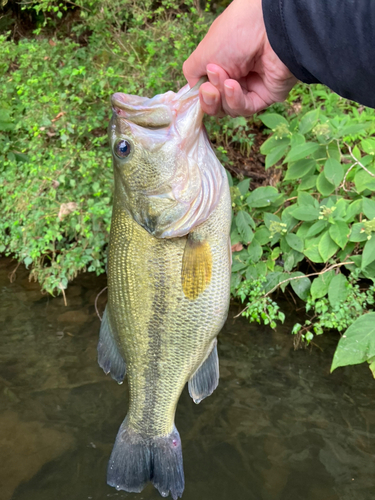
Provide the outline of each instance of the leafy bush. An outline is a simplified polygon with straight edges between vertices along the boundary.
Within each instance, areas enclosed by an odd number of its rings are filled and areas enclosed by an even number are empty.
[[[153,95],[186,84],[181,71],[182,64],[207,29],[204,13],[197,11],[192,1],[185,2],[185,10],[179,11],[180,2],[161,2],[157,10],[150,11],[151,2],[107,1],[79,1],[75,3],[82,7],[76,32],[91,29],[90,44],[82,46],[69,38],[54,38],[22,39],[17,43],[1,35],[2,55],[0,66],[0,91],[4,98],[0,106],[0,253],[10,254],[30,266],[31,276],[38,280],[47,292],[56,293],[66,288],[69,281],[81,270],[104,272],[112,203],[112,167],[107,142],[107,126],[110,114],[109,96],[116,91]],[[34,1],[34,8],[45,15],[37,32],[49,29],[51,13],[61,17],[71,2]]]
[[[296,324],[293,329],[297,345],[304,341],[308,344],[325,329],[335,328],[342,332],[349,326],[354,333],[362,321],[361,317],[374,302],[374,285],[363,291],[359,290],[359,279],[375,281],[375,201],[372,196],[375,185],[375,148],[373,111],[368,110],[365,121],[353,106],[351,113],[329,112],[319,106],[291,117],[269,112],[260,116],[261,121],[273,132],[260,148],[265,157],[265,169],[276,166],[283,173],[277,187],[265,186],[248,193],[249,179],[231,185],[234,216],[231,236],[235,251],[232,272],[232,292],[238,296],[243,283],[266,276],[262,295],[256,300],[263,300],[279,288],[284,292],[289,285],[300,299],[306,303],[306,311],[309,317],[304,324]],[[375,352],[375,341],[364,336],[356,347],[366,354],[362,357],[373,367]],[[258,307],[249,293],[249,303],[242,314],[248,315],[248,309]],[[339,344],[337,354],[346,347],[345,334]],[[352,358],[347,354],[346,361]]]

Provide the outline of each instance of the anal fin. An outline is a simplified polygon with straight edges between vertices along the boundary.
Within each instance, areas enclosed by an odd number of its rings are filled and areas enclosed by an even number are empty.
[[[207,240],[198,240],[194,233],[190,233],[187,239],[182,262],[182,286],[184,294],[188,299],[194,300],[206,289],[210,282],[212,274],[212,255],[210,245]]]
[[[114,338],[109,321],[106,308],[104,312],[101,324],[98,346],[97,345],[98,355],[98,364],[106,374],[110,373],[112,378],[119,383],[122,383],[126,373],[126,365],[124,360],[119,351]]]
[[[203,399],[212,394],[218,385],[219,381],[219,363],[217,349],[217,342],[215,339],[214,345],[209,355],[193,375],[188,383],[188,387],[189,393],[193,400],[196,404],[200,403]]]

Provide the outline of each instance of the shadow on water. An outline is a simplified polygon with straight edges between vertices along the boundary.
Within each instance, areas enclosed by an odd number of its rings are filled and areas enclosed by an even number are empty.
[[[243,319],[232,320],[235,310],[231,310],[228,321],[219,337],[221,379],[219,387],[212,396],[196,407],[185,390],[180,398],[176,420],[183,444],[186,485],[183,500],[373,500],[375,496],[375,385],[366,366],[357,366],[338,370],[332,375],[328,374],[337,337],[327,335],[318,339],[321,349],[294,352],[288,331],[297,313],[288,313],[288,324],[274,332],[267,328],[250,325]],[[61,299],[41,295],[37,284],[29,283],[26,270],[19,269],[15,283],[10,284],[8,276],[15,266],[9,259],[0,259],[0,500],[96,500],[103,499],[156,500],[162,498],[150,485],[139,495],[117,491],[107,486],[105,480],[107,463],[118,428],[126,413],[128,394],[127,385],[119,386],[96,365],[96,351],[99,323],[94,306],[95,296],[105,285],[105,279],[86,274],[79,277],[67,290],[68,308]],[[103,293],[98,305],[103,311],[106,298]]]

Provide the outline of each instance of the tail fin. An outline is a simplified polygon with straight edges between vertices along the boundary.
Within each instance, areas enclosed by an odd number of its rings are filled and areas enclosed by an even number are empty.
[[[107,477],[107,483],[117,489],[132,492],[141,492],[148,481],[152,482],[162,496],[166,497],[170,493],[173,499],[176,500],[181,497],[184,489],[184,476],[181,443],[179,433],[175,427],[170,435],[151,438],[144,438],[129,427],[125,419],[119,430],[108,466]]]

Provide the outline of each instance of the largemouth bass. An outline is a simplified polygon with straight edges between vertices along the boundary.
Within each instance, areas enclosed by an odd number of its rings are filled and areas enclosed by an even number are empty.
[[[192,89],[186,86],[177,93],[170,92],[150,98],[117,93],[112,96],[113,115],[109,128],[109,138],[113,156],[115,189],[107,268],[108,278],[108,302],[102,320],[98,350],[98,364],[120,384],[127,372],[130,397],[129,411],[119,430],[108,466],[107,483],[119,490],[139,493],[149,480],[164,497],[170,493],[174,500],[181,496],[184,488],[184,477],[180,436],[174,424],[174,417],[179,397],[186,383],[195,404],[210,395],[218,385],[219,371],[216,338],[227,317],[229,300],[231,253],[230,246],[231,203],[226,173],[211,148],[202,123],[203,113],[200,106],[197,86]]]

